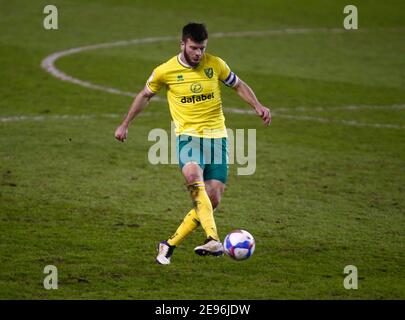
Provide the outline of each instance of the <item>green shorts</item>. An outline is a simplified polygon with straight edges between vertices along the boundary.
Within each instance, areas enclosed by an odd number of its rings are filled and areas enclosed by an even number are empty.
[[[216,179],[226,184],[228,173],[228,145],[227,138],[203,138],[186,135],[179,135],[176,139],[176,150],[181,170],[185,164],[191,162],[197,163],[202,168],[204,180]]]

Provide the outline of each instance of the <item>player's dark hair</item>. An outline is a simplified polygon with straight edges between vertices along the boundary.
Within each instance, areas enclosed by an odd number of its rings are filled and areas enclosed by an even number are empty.
[[[207,39],[208,39],[208,33],[204,23],[197,23],[191,22],[189,23],[183,27],[182,35],[182,39],[184,42],[188,38],[189,38],[196,42],[200,43]]]

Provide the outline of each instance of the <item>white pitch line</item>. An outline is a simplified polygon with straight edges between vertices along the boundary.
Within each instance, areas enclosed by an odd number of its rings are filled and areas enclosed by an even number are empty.
[[[134,97],[138,93],[125,91],[114,88],[91,83],[68,75],[55,67],[55,63],[59,58],[82,52],[106,48],[123,46],[170,41],[176,40],[178,37],[170,36],[164,37],[151,37],[139,39],[117,41],[74,48],[54,53],[46,57],[41,63],[42,68],[60,80],[69,82],[91,89],[103,91],[109,93]],[[254,36],[279,35],[309,34],[314,33],[345,33],[346,30],[336,28],[332,29],[321,28],[317,29],[310,29],[306,28],[296,29],[290,29],[255,31],[229,32],[214,33],[210,36],[214,38]],[[352,120],[332,120],[318,117],[276,114],[277,116],[290,119],[299,120],[323,122],[330,122],[356,126],[364,126],[382,128],[404,129],[404,126],[391,124],[378,124],[359,122]],[[305,108],[307,107],[289,108],[278,108],[276,112],[294,112],[317,111],[340,110],[377,109],[391,108],[394,109],[404,109],[404,105],[394,105],[392,106],[348,106],[328,108],[323,107]],[[43,116],[21,116],[19,117],[6,117],[0,118],[1,122],[28,120],[44,120]],[[254,112],[233,108],[225,108],[224,110],[228,112],[239,113],[254,114]],[[65,117],[73,120],[75,116],[48,116],[46,119],[61,119]],[[151,99],[160,102],[166,102],[166,99],[156,96]],[[79,119],[91,118],[95,116],[76,116]]]
[[[86,119],[90,119],[94,117],[90,116],[84,115],[79,116],[67,115],[43,116],[31,116],[24,115],[20,116],[16,116],[2,117],[0,119],[1,122],[8,122],[29,121],[42,121],[50,119],[81,119],[79,120]]]
[[[29,121],[35,121],[56,120],[85,120],[94,119],[98,117],[104,117],[117,118],[118,116],[119,115],[111,114],[107,114],[103,115],[98,115],[100,116],[94,115],[51,115],[27,116],[29,115],[18,116],[0,117],[0,122],[8,122]]]
[[[332,123],[343,124],[352,126],[365,127],[383,128],[398,129],[405,129],[405,126],[398,125],[394,124],[385,124],[371,123],[359,122],[354,120],[336,119],[330,119],[318,117],[309,116],[301,115],[295,115],[279,114],[279,109],[275,108],[276,111],[272,111],[272,116],[275,116],[277,118],[284,118],[293,120],[306,121],[313,121],[323,123]],[[224,111],[233,113],[242,114],[257,115],[253,110],[246,110],[234,108],[224,108]],[[387,107],[392,107],[390,106],[384,106]]]
[[[405,126],[398,125],[394,124],[385,124],[373,123],[359,122],[354,120],[336,119],[328,119],[319,117],[305,116],[298,116],[282,114],[277,114],[277,117],[290,119],[294,120],[305,121],[313,121],[323,123],[334,123],[360,127],[386,128],[393,129],[405,129]]]
[[[405,105],[400,104],[402,105],[353,105],[333,107],[304,107],[282,108],[277,108],[277,112],[306,112],[311,111],[309,112],[317,111],[321,112],[330,111],[343,111],[345,110],[350,111],[354,111],[367,109],[372,110],[382,110],[386,109],[397,110],[403,110],[405,109]]]
[[[88,120],[102,118],[122,118],[125,116],[122,114],[117,114],[109,113],[107,114],[101,114],[79,115],[24,115],[18,116],[0,117],[0,122],[9,122],[30,121],[36,121],[59,120]],[[143,112],[138,116],[148,116],[152,114],[149,112]]]
[[[278,112],[271,112],[278,118],[283,118],[302,121],[313,121],[321,123],[334,123],[360,127],[386,128],[393,129],[405,129],[405,126],[393,124],[388,124],[366,123],[352,120],[338,119],[329,119],[318,117],[300,115],[302,116],[280,114]],[[101,118],[122,118],[123,114],[110,114],[88,115],[62,115],[20,116],[0,117],[0,122],[8,122],[31,121],[63,120],[89,120]],[[239,114],[256,115],[254,111],[232,108],[224,108],[224,111],[227,112]],[[141,116],[151,115],[153,113],[144,112],[138,115]]]

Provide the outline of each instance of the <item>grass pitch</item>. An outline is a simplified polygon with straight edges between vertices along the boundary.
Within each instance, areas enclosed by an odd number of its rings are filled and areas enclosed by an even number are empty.
[[[405,299],[404,215],[405,121],[405,9],[403,1],[352,1],[359,9],[359,31],[345,31],[342,26],[344,1],[218,1],[211,3],[192,3],[180,1],[52,1],[59,9],[59,31],[47,31],[42,26],[44,1],[1,1],[0,61],[1,69],[0,85],[0,299]],[[234,129],[257,129],[257,169],[253,176],[237,176],[236,165],[231,166],[228,186],[215,217],[221,237],[234,228],[244,228],[256,237],[256,251],[250,260],[236,263],[227,258],[198,257],[192,251],[205,237],[199,229],[176,251],[169,267],[154,264],[156,244],[173,232],[191,205],[177,165],[150,165],[146,156],[152,143],[146,138],[152,128],[170,128],[170,116],[165,102],[152,102],[130,128],[129,139],[123,144],[114,140],[113,133],[132,101],[130,97],[93,90],[54,78],[40,67],[41,61],[53,52],[94,44],[150,37],[178,36],[183,25],[193,20],[206,22],[210,33],[293,29],[311,31],[209,39],[208,51],[225,59],[233,70],[253,88],[259,99],[273,110],[273,124],[267,129],[256,116],[225,112],[227,127]],[[81,80],[134,93],[142,88],[152,69],[178,52],[178,40],[94,50],[60,58],[55,64],[58,69]],[[346,290],[343,286],[345,265],[356,265],[360,281],[358,290]],[[44,290],[45,265],[58,266],[59,290]],[[223,87],[224,108],[250,109],[231,90]]]

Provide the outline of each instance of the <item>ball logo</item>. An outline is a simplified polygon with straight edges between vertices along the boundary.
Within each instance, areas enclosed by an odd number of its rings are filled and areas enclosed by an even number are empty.
[[[199,83],[194,83],[190,86],[190,90],[194,93],[198,93],[202,92],[203,88],[201,84]]]

